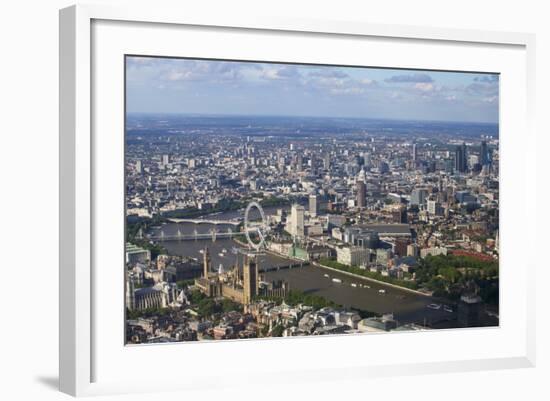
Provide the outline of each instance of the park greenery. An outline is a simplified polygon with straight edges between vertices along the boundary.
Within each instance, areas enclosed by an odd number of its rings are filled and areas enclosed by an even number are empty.
[[[336,261],[328,259],[320,259],[319,264],[333,268],[341,271],[350,273],[376,280],[411,289],[418,289],[417,282],[404,280],[388,276],[384,276],[378,272],[372,272],[368,270],[361,268],[357,266],[352,266],[340,263]]]
[[[207,296],[197,290],[193,290],[188,294],[188,299],[193,308],[200,317],[209,318],[216,314],[225,313],[233,311],[237,311],[242,312],[243,307],[239,304],[226,298],[220,300],[207,297]]]
[[[468,292],[477,292],[484,302],[491,304],[498,304],[499,270],[498,260],[488,261],[483,261],[467,256],[439,255],[437,256],[429,256],[419,261],[419,265],[416,271],[416,281],[418,285],[427,288],[433,292],[434,296],[443,297],[453,300],[458,300],[463,293]]]
[[[274,326],[271,331],[271,336],[274,337],[282,337],[285,329],[284,325],[278,324]]]
[[[159,254],[165,254],[166,252],[165,248],[158,244],[153,243],[143,238],[139,238],[138,234],[140,231],[143,233],[147,232],[151,227],[159,225],[166,220],[159,216],[154,216],[153,218],[143,217],[128,217],[126,224],[126,241],[136,245],[144,249],[148,249],[151,253],[151,257],[154,261]]]
[[[180,280],[176,282],[178,289],[184,289],[194,284],[195,279],[186,279],[184,280]]]

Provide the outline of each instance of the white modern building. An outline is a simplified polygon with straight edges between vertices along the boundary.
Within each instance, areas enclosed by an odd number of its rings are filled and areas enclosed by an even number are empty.
[[[291,208],[291,213],[287,230],[292,236],[299,237],[304,237],[304,217],[305,211],[304,207],[298,204],[293,204]]]

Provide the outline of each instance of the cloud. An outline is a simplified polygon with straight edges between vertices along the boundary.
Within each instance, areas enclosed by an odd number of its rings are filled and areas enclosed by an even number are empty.
[[[316,70],[309,73],[308,76],[312,78],[349,78],[348,74],[340,70],[327,68],[323,68],[323,69]]]
[[[498,96],[489,96],[491,97],[486,97],[482,99],[483,102],[488,103],[494,103],[498,102]]]
[[[392,83],[430,83],[434,81],[428,74],[420,73],[415,73],[413,74],[396,75],[386,79],[385,78],[385,82]]]
[[[498,98],[499,92],[499,76],[495,74],[488,74],[481,76],[476,76],[470,84],[465,87],[464,92],[467,95],[474,97],[481,97],[481,101],[490,103],[494,102],[494,97]]]
[[[308,79],[303,82],[304,87],[310,90],[318,91],[323,93],[327,93],[331,95],[342,95],[357,96],[366,94],[368,89],[376,89],[378,84],[377,81],[371,79],[365,78],[356,79],[341,71],[335,70],[328,70],[326,71],[316,71],[307,75]]]
[[[429,92],[434,90],[435,88],[433,84],[428,82],[419,82],[414,85],[415,89],[418,89],[424,92]]]
[[[262,112],[273,109],[286,110],[287,104],[305,104],[301,107],[309,113],[317,107],[330,107],[338,113],[355,113],[366,104],[390,115],[398,115],[400,110],[420,110],[427,115],[431,113],[425,110],[447,110],[450,115],[468,110],[495,110],[498,115],[499,77],[494,74],[475,74],[465,73],[452,79],[427,71],[404,70],[400,71],[305,65],[188,59],[174,59],[143,57],[128,57],[127,62],[127,86],[138,93],[152,93],[157,101],[166,103],[166,108],[172,107],[172,99],[183,99],[181,103],[191,110],[198,101],[194,93],[203,97],[207,110],[209,104],[215,101],[243,110],[250,110],[255,107]],[[146,103],[147,96],[142,95],[138,102]],[[254,101],[261,96],[265,101]],[[160,107],[152,103],[151,108]],[[239,94],[240,101],[234,101]]]
[[[285,80],[292,79],[296,78],[297,79],[301,78],[301,75],[296,67],[292,66],[280,66],[274,65],[272,66],[262,66],[262,71],[260,75],[263,79],[272,80]]]
[[[490,82],[473,82],[465,88],[464,92],[470,96],[494,96],[498,95],[499,90],[498,83]]]
[[[334,88],[330,90],[330,93],[336,95],[356,95],[365,93],[365,89],[360,87],[346,87],[344,88]]]
[[[499,81],[499,76],[495,74],[488,74],[480,77],[479,76],[474,78],[475,83],[476,82],[495,83]]]
[[[205,60],[168,60],[159,70],[159,79],[162,81],[198,81],[219,82],[238,81],[241,77],[241,63],[219,62],[213,62]]]

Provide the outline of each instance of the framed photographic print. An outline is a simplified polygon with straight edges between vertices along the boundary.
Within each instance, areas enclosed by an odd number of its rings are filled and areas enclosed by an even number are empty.
[[[283,19],[220,21],[204,16],[152,13],[148,10],[75,6],[61,11],[60,60],[61,71],[60,374],[61,390],[76,395],[197,388],[203,385],[231,387],[243,373],[256,383],[276,379],[307,381],[398,374],[530,366],[534,363],[532,246],[524,241],[537,213],[527,197],[535,157],[530,149],[534,38],[530,35]],[[234,368],[220,373],[209,368],[212,360],[222,358]],[[158,372],[142,366],[165,366]]]

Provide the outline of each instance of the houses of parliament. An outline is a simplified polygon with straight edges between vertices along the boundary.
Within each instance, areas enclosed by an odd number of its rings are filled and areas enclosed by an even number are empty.
[[[242,274],[237,263],[233,268],[226,272],[220,271],[212,273],[211,260],[208,248],[206,247],[203,253],[203,273],[202,277],[195,279],[195,286],[203,293],[209,297],[223,297],[244,305],[249,305],[258,296],[270,298],[284,298],[288,294],[289,286],[287,282],[281,280],[268,282],[263,281],[259,273],[257,255],[249,254],[245,255],[243,265]]]

